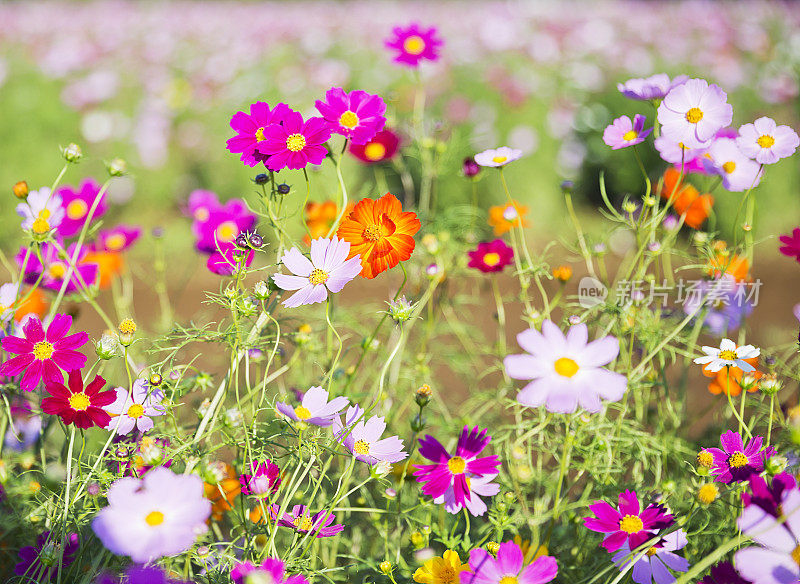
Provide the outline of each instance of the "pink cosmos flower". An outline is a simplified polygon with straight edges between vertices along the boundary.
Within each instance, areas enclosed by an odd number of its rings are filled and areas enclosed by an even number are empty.
[[[773,164],[782,158],[786,158],[792,155],[800,144],[800,138],[793,129],[785,125],[778,126],[775,121],[768,117],[762,117],[751,123],[741,126],[736,143],[740,150],[747,156],[760,164]]]
[[[377,95],[372,95],[360,90],[353,91],[348,94],[341,88],[331,88],[326,92],[325,101],[317,100],[315,104],[318,111],[329,124],[331,131],[344,136],[354,144],[364,145],[375,137],[378,132],[382,130],[386,122],[384,115],[386,110],[386,103]]]
[[[515,542],[506,542],[500,545],[495,558],[483,548],[475,548],[470,552],[469,563],[469,570],[463,570],[460,575],[461,584],[505,584],[512,582],[519,584],[545,584],[553,580],[557,576],[558,568],[557,560],[550,556],[540,556],[529,565],[525,565],[524,556],[520,547]]]
[[[788,257],[793,258],[800,263],[800,227],[798,227],[793,229],[792,233],[788,235],[782,235],[778,238],[783,245],[780,248],[780,253]]]
[[[589,508],[595,516],[584,518],[584,526],[593,531],[608,534],[601,545],[609,552],[615,552],[627,543],[630,549],[635,549],[655,536],[659,530],[666,528],[675,523],[673,518],[661,505],[651,504],[642,510],[636,493],[627,489],[619,495],[617,510],[605,501],[595,501]]]
[[[644,131],[645,116],[636,113],[633,121],[627,116],[622,116],[617,118],[604,130],[603,141],[613,149],[619,149],[639,144],[643,142],[648,135],[652,132],[652,127]]]
[[[227,149],[232,153],[240,153],[242,162],[248,166],[253,167],[262,162],[266,162],[267,157],[257,150],[257,146],[265,142],[266,129],[271,125],[283,123],[289,113],[295,113],[286,104],[280,103],[272,109],[266,102],[256,102],[250,106],[250,114],[239,111],[233,116],[230,122],[231,127],[237,135],[227,140]]]
[[[141,228],[136,226],[126,225],[118,225],[110,229],[100,230],[97,235],[97,239],[93,248],[95,251],[116,252],[124,251],[133,245],[141,235]]]
[[[285,565],[281,560],[274,558],[267,558],[258,567],[249,562],[243,562],[236,565],[230,572],[230,577],[234,584],[244,584],[245,578],[249,575],[258,576],[263,574],[262,580],[274,584],[308,584],[308,580],[302,575],[297,575],[287,576],[285,573]],[[257,581],[255,577],[252,581]]]
[[[476,154],[473,158],[477,164],[484,167],[501,167],[506,165],[521,158],[523,154],[521,150],[504,146],[496,149],[488,149]]]
[[[239,478],[242,488],[242,493],[247,495],[266,496],[277,492],[281,482],[279,467],[269,459],[265,459],[265,462],[251,461],[251,468],[252,474],[241,473]]]
[[[486,429],[480,431],[476,425],[471,431],[466,425],[460,434],[455,454],[451,456],[437,440],[428,434],[420,440],[420,454],[435,464],[416,464],[414,474],[422,485],[422,493],[437,498],[444,497],[450,488],[453,493],[453,504],[447,511],[454,514],[465,506],[476,516],[481,515],[486,511],[486,505],[476,496],[472,489],[476,479],[488,476],[492,478],[497,476],[500,462],[497,456],[478,456],[488,445],[491,440]],[[493,485],[492,489],[499,489],[499,485]]]
[[[701,157],[707,152],[707,148],[688,148],[673,140],[662,135],[658,137],[654,140],[654,146],[664,161],[672,164],[679,170],[683,169],[684,173],[698,173],[707,174]]]
[[[238,247],[235,243],[226,242],[219,244],[218,249],[213,252],[208,258],[207,263],[207,268],[213,273],[225,276],[232,276],[238,272],[243,258],[245,267],[249,267],[252,263],[255,253],[253,249],[244,250]]]
[[[528,353],[508,356],[503,360],[507,374],[514,379],[533,380],[517,394],[517,401],[529,407],[538,407],[545,405],[549,412],[570,413],[575,411],[579,406],[590,412],[599,412],[602,408],[601,398],[611,401],[618,401],[625,393],[627,386],[626,376],[601,367],[616,359],[619,352],[619,340],[611,335],[588,343],[588,328],[582,323],[571,326],[566,336],[551,320],[544,320],[541,332],[531,328],[517,335],[518,344]]]
[[[672,88],[658,107],[658,120],[662,126],[662,134],[673,140],[691,148],[705,147],[718,131],[731,123],[733,113],[732,106],[727,103],[727,94],[716,85],[710,85],[704,79],[689,79],[685,83]]]
[[[223,206],[219,201],[217,195],[213,191],[201,189],[198,189],[191,192],[186,207],[183,211],[186,215],[201,223],[207,221],[210,217],[211,212],[222,208]]]
[[[316,537],[331,537],[337,535],[346,527],[342,524],[331,525],[335,519],[335,514],[321,511],[312,516],[305,505],[295,505],[292,509],[291,513],[285,513],[278,520],[278,515],[280,511],[280,505],[274,504],[270,509],[270,514],[272,519],[277,521],[278,525],[289,527],[302,534],[311,532]]]
[[[281,402],[276,403],[276,409],[293,420],[322,427],[332,426],[335,418],[349,403],[346,397],[340,396],[328,401],[328,391],[321,387],[315,386],[308,389],[303,396],[300,406],[293,408],[288,404]]]
[[[133,391],[131,396],[127,388],[115,387],[116,397],[114,402],[104,407],[105,411],[111,415],[111,419],[105,429],[111,431],[116,431],[117,435],[125,435],[134,430],[143,433],[155,427],[152,418],[164,415],[165,409],[161,404],[164,398],[163,394],[158,388],[150,387],[148,382],[143,379],[137,379],[133,385]]]
[[[478,244],[476,249],[467,252],[470,258],[468,266],[479,270],[484,273],[501,272],[507,266],[513,263],[513,258],[514,254],[513,249],[509,246],[501,239],[496,239],[490,242],[482,242]]]
[[[760,473],[764,468],[764,461],[771,456],[775,449],[769,448],[762,450],[763,438],[757,435],[745,445],[740,434],[729,430],[720,436],[722,448],[710,448],[705,450],[713,455],[713,465],[710,473],[715,476],[715,480],[727,484],[747,480],[751,475]]]
[[[271,124],[264,131],[264,141],[258,143],[256,147],[257,151],[269,157],[265,164],[270,170],[278,171],[284,168],[295,169],[305,168],[309,164],[321,164],[328,151],[324,143],[331,137],[331,130],[328,123],[322,117],[312,117],[305,121],[299,113],[292,111],[286,115],[282,124]]]
[[[334,425],[334,435],[357,459],[370,465],[375,465],[381,462],[396,463],[408,457],[408,453],[403,451],[403,440],[396,436],[380,439],[386,428],[386,424],[383,417],[375,416],[366,421],[361,420],[364,411],[357,406],[348,410],[346,426],[341,428],[341,423]]]
[[[233,242],[240,232],[250,230],[255,224],[257,219],[256,215],[250,212],[242,200],[236,199],[230,201],[221,207],[209,208],[207,219],[194,221],[191,229],[197,238],[196,248],[206,253],[213,253],[219,250],[220,244]],[[200,207],[194,210],[199,211]]]
[[[357,144],[351,143],[349,147],[350,153],[362,162],[366,164],[374,164],[393,158],[398,151],[400,144],[400,139],[398,135],[391,130],[385,129],[376,133],[375,136],[364,144]]]
[[[707,170],[721,176],[723,187],[727,190],[733,192],[742,192],[759,185],[762,174],[759,164],[747,157],[739,148],[736,141],[730,138],[718,138],[713,142],[702,160]]]
[[[635,558],[639,558],[634,564],[631,570],[632,579],[637,584],[672,584],[675,580],[675,576],[669,571],[682,572],[688,571],[689,563],[686,559],[674,553],[687,545],[688,541],[685,532],[679,529],[665,535],[663,539],[641,556],[626,543],[612,556],[612,560],[621,570],[625,570]]]
[[[384,44],[388,48],[396,52],[393,62],[417,68],[422,60],[437,61],[439,57],[439,51],[444,42],[437,35],[437,29],[433,27],[426,29],[421,28],[418,23],[413,23],[406,27],[395,26],[392,32],[393,36],[386,40]]]
[[[664,98],[670,90],[684,83],[688,80],[688,76],[684,75],[680,75],[671,81],[668,75],[662,73],[653,75],[647,78],[636,78],[630,79],[624,83],[617,84],[618,90],[625,96],[631,99],[642,101],[646,101]]]
[[[348,260],[347,257],[350,251],[350,243],[335,236],[331,239],[319,238],[311,241],[310,260],[294,247],[285,253],[280,261],[293,275],[278,273],[272,276],[276,285],[284,290],[298,290],[283,302],[284,307],[292,308],[303,305],[322,302],[327,299],[328,292],[337,293],[361,272],[361,258],[358,254]]]
[[[62,206],[65,212],[65,216],[58,227],[58,231],[65,239],[78,235],[86,222],[90,210],[101,189],[100,185],[90,177],[83,180],[78,188],[67,185],[57,188],[56,193],[62,198]],[[105,194],[104,193],[92,216],[93,221],[105,214],[107,207]]]
[[[24,338],[13,336],[6,336],[0,342],[4,351],[19,355],[4,362],[0,367],[0,375],[15,376],[25,372],[20,383],[21,390],[32,392],[43,378],[46,382],[63,383],[63,376],[60,370],[69,371],[80,369],[86,364],[87,357],[75,350],[88,342],[88,334],[84,332],[67,335],[72,323],[72,316],[56,313],[46,332],[38,316],[32,315],[23,327]]]
[[[61,254],[56,246],[51,242],[44,242],[40,247],[43,264],[35,254],[29,255],[25,270],[25,281],[31,284],[35,283],[41,275],[41,287],[56,292],[60,291],[70,270],[69,262]],[[84,263],[84,259],[89,250],[84,245],[76,257],[76,268],[72,270],[64,293],[71,294],[95,284],[99,275],[99,265],[90,262]],[[21,247],[15,258],[20,268],[25,262],[27,248]],[[65,250],[71,261],[78,243],[73,243]],[[55,237],[60,247],[63,249],[63,243],[59,237]]]

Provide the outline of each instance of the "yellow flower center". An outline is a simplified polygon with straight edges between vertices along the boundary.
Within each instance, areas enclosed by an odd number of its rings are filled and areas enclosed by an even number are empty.
[[[359,123],[359,117],[353,112],[347,109],[340,117],[339,124],[344,127],[350,129],[356,127]]]
[[[80,411],[84,411],[88,409],[91,403],[89,398],[83,391],[78,393],[72,394],[68,400],[69,405],[73,410]]]
[[[363,455],[368,455],[370,451],[370,444],[363,440],[359,440],[355,442],[353,449],[356,454]]]
[[[629,534],[637,533],[643,529],[643,522],[638,516],[634,515],[625,515],[620,521],[619,526],[620,530],[625,532]]]
[[[129,318],[125,318],[127,319],[122,320],[118,326],[119,332],[124,335],[132,335],[136,332],[137,328],[135,323],[136,322]]]
[[[438,584],[454,584],[456,581],[456,574],[454,568],[450,565],[446,565],[441,567],[438,574],[438,580],[436,580]]]
[[[369,160],[373,161],[377,161],[383,159],[386,154],[386,148],[383,144],[376,142],[371,142],[366,145],[364,149],[364,156]]]
[[[309,410],[302,406],[300,406],[294,409],[295,414],[300,420],[304,421],[310,418],[311,414]]]
[[[775,140],[772,136],[768,135],[761,135],[757,140],[757,144],[762,148],[770,148],[775,144]]]
[[[210,214],[209,209],[202,207],[195,210],[194,215],[195,219],[201,221],[205,221],[209,218]]]
[[[703,111],[696,107],[693,107],[687,111],[685,115],[686,119],[689,123],[696,124],[703,119],[704,114]]]
[[[47,220],[40,217],[33,221],[31,228],[34,233],[41,235],[49,231],[50,230],[50,226]]]
[[[504,576],[500,579],[499,584],[518,584],[518,578],[515,576]]]
[[[144,409],[142,405],[138,404],[134,404],[129,407],[127,411],[127,415],[132,418],[138,418],[144,415]]]
[[[88,210],[88,206],[86,202],[80,199],[75,199],[67,205],[66,213],[68,218],[75,220],[79,219],[85,216]]]
[[[258,142],[264,141],[265,139],[265,129],[264,127],[260,127],[256,130],[255,135],[255,137]]]
[[[505,156],[494,156],[491,160],[495,163],[500,164],[507,161],[507,157]]]
[[[286,142],[286,148],[293,152],[297,152],[302,150],[306,145],[306,139],[304,135],[297,133],[291,135],[287,137]]]
[[[699,452],[697,456],[697,461],[699,465],[710,469],[713,465],[713,460],[714,462],[713,455],[709,452],[704,450]]]
[[[39,360],[45,360],[51,358],[54,352],[54,348],[52,344],[46,341],[40,341],[35,344],[33,348],[33,353],[35,358]]]
[[[146,523],[151,526],[157,526],[163,523],[164,519],[164,514],[159,511],[150,511],[145,518]]]
[[[650,547],[646,553],[646,555],[651,557],[657,554],[658,552],[658,548],[654,547]]]
[[[235,222],[231,221],[227,221],[222,223],[217,227],[216,231],[217,237],[219,241],[228,242],[233,240],[238,234],[238,227]]]
[[[306,516],[295,518],[293,521],[294,526],[299,529],[304,531],[308,531],[312,528],[313,524],[310,518]]]
[[[800,546],[797,546],[790,554],[793,561],[800,566]]]
[[[485,264],[492,267],[497,265],[500,261],[500,257],[498,253],[494,252],[489,253],[485,254],[483,260]]]
[[[106,238],[105,243],[106,248],[112,251],[117,251],[121,249],[125,246],[126,241],[126,237],[120,233],[116,233],[111,235]]]
[[[728,174],[732,173],[736,168],[736,163],[733,161],[726,161],[722,166],[723,171]]]
[[[323,284],[329,279],[329,274],[321,269],[314,268],[309,276],[309,284],[316,285]]]
[[[629,130],[622,136],[623,140],[627,141],[631,141],[635,140],[638,136],[638,133],[634,130]]]
[[[712,483],[708,483],[700,487],[698,491],[698,498],[701,502],[705,504],[709,504],[713,502],[716,498],[719,492],[716,486]]]
[[[61,279],[65,276],[67,269],[63,263],[59,262],[55,262],[49,266],[48,271],[51,278],[56,279]]]
[[[737,355],[735,351],[733,350],[722,350],[724,351],[720,351],[719,356],[720,359],[729,361],[733,361],[737,359]]]
[[[422,53],[425,49],[425,41],[421,37],[417,35],[413,35],[405,39],[403,46],[404,51],[412,55],[418,55]]]
[[[565,357],[557,359],[554,365],[555,371],[560,375],[566,377],[571,377],[575,375],[579,369],[578,365],[573,359]]]
[[[380,226],[376,224],[371,224],[365,228],[362,234],[363,238],[368,241],[373,242],[379,241],[382,237],[382,230]]]
[[[449,471],[453,474],[464,474],[466,467],[466,463],[462,457],[458,456],[454,456],[449,459],[448,464]]]
[[[736,452],[729,456],[727,463],[730,468],[740,468],[748,464],[749,460],[745,454],[741,452]]]

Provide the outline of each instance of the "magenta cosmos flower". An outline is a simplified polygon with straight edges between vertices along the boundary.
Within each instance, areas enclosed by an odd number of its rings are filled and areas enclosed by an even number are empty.
[[[242,486],[242,493],[247,495],[266,496],[275,493],[278,489],[281,482],[279,467],[268,458],[264,462],[252,461],[250,466],[252,474],[242,473],[239,478]]]
[[[196,221],[201,222],[207,221],[210,217],[211,212],[223,208],[223,206],[219,201],[217,195],[213,191],[201,189],[198,189],[191,192],[188,199],[186,208],[182,211]]]
[[[62,198],[62,206],[65,212],[64,218],[58,227],[58,232],[65,238],[73,237],[80,233],[87,219],[90,210],[101,189],[100,185],[91,178],[84,179],[77,189],[68,185],[57,188],[56,193]],[[105,199],[105,194],[103,194],[92,216],[92,220],[99,218],[107,211],[107,205]]]
[[[235,243],[229,242],[219,244],[218,248],[208,257],[207,264],[209,271],[218,275],[229,276],[235,275],[239,271],[242,266],[248,267],[252,264],[255,253],[253,249],[241,249]]]
[[[736,141],[730,138],[718,138],[711,145],[702,159],[707,171],[718,174],[722,177],[722,184],[725,189],[732,192],[740,192],[745,191],[758,185],[762,174],[759,164],[747,157],[740,149]]]
[[[66,544],[62,553],[60,537],[56,536],[51,538],[51,532],[45,531],[38,536],[35,545],[22,547],[19,552],[19,561],[14,568],[14,574],[27,577],[21,581],[51,582],[59,565],[65,570],[71,565],[79,548],[79,537],[74,532],[67,537]],[[43,550],[47,544],[53,547],[46,567],[41,561],[40,557]]]
[[[152,418],[164,415],[165,409],[161,404],[165,395],[157,388],[151,387],[145,379],[137,379],[133,385],[132,396],[126,388],[118,387],[114,390],[116,395],[115,400],[103,409],[112,417],[105,429],[115,431],[119,435],[125,435],[134,430],[143,433],[150,430],[155,426]]]
[[[350,153],[363,163],[368,164],[374,164],[393,158],[399,149],[400,139],[398,135],[391,130],[385,129],[376,133],[374,137],[364,144],[357,144],[351,143],[349,147]]]
[[[416,464],[414,474],[422,485],[421,492],[435,498],[443,497],[452,487],[455,510],[447,509],[452,513],[456,513],[465,505],[475,516],[482,515],[487,507],[472,491],[471,487],[475,480],[491,474],[491,478],[497,477],[500,461],[496,455],[478,457],[491,441],[486,429],[479,431],[478,426],[470,430],[466,425],[460,434],[455,453],[452,457],[437,440],[428,434],[420,440],[420,454],[435,464]]]
[[[72,323],[72,316],[57,313],[45,332],[39,317],[32,315],[23,327],[24,338],[13,336],[6,336],[0,342],[4,351],[18,355],[4,362],[0,367],[0,375],[15,377],[25,371],[19,386],[25,391],[33,391],[42,379],[48,382],[61,383],[64,378],[60,370],[69,371],[80,369],[86,364],[87,357],[75,350],[88,342],[88,335],[85,331],[67,335]]]
[[[297,249],[293,247],[282,256],[281,262],[293,274],[289,275],[279,273],[272,276],[273,280],[277,286],[284,290],[298,290],[283,302],[284,307],[292,308],[304,305],[322,302],[328,298],[328,292],[337,293],[361,272],[361,258],[358,254],[348,260],[347,257],[350,251],[350,243],[335,236],[331,239],[319,238],[311,241],[310,260]]]
[[[129,556],[134,562],[148,563],[165,556],[174,556],[187,550],[194,544],[196,537],[207,531],[206,520],[211,512],[211,502],[203,496],[203,481],[197,475],[178,475],[162,466],[149,471],[142,479],[128,477],[116,480],[107,492],[108,506],[100,510],[92,523],[92,529],[107,549],[116,555]]]
[[[422,60],[435,61],[439,59],[439,50],[444,43],[437,35],[437,29],[433,27],[426,29],[421,28],[417,23],[413,23],[406,27],[394,27],[390,38],[385,41],[385,46],[395,52],[394,62],[417,68]]]
[[[56,292],[60,291],[70,270],[69,262],[75,254],[77,243],[71,244],[65,251],[69,257],[69,261],[63,257],[56,246],[51,242],[44,242],[40,247],[42,263],[34,253],[29,255],[25,271],[25,279],[27,283],[33,284],[41,277],[41,287]],[[64,292],[70,294],[93,285],[97,281],[99,274],[99,265],[89,262],[84,263],[85,257],[89,251],[87,246],[82,246],[76,258],[76,266],[70,275]],[[21,247],[19,253],[14,257],[20,268],[26,260],[27,248]],[[56,239],[60,248],[64,247],[60,235]]]
[[[328,391],[321,387],[315,386],[308,389],[303,396],[301,405],[295,408],[283,402],[279,402],[275,405],[277,410],[293,420],[322,427],[332,426],[335,417],[350,403],[346,397],[340,396],[328,401]]]
[[[736,142],[741,151],[747,156],[760,164],[773,164],[782,158],[786,158],[792,155],[800,144],[800,138],[793,129],[785,125],[778,126],[775,121],[768,117],[762,117],[751,123],[741,126]]]
[[[270,170],[278,171],[284,168],[295,169],[305,168],[309,164],[321,164],[328,151],[324,143],[331,137],[331,130],[328,123],[322,117],[312,117],[305,121],[299,113],[292,111],[286,115],[282,124],[271,124],[264,131],[264,141],[258,143],[256,147],[257,151],[269,157],[265,164]]]
[[[627,116],[622,116],[617,118],[604,130],[603,141],[613,149],[619,149],[639,144],[643,142],[652,131],[652,127],[644,131],[645,116],[636,113],[633,121]]]
[[[669,138],[690,148],[705,147],[719,130],[731,124],[733,111],[732,106],[727,103],[727,94],[716,85],[710,85],[704,79],[690,79],[684,83],[671,89],[658,108],[658,120],[662,126],[661,133]]]
[[[141,228],[136,226],[124,225],[119,225],[110,229],[102,230],[98,231],[96,242],[93,247],[96,251],[119,252],[126,250],[130,247],[138,240],[141,235]]]
[[[284,513],[279,519],[280,505],[274,504],[270,509],[270,514],[272,519],[277,520],[277,524],[286,527],[292,528],[297,532],[302,534],[311,533],[316,537],[331,537],[336,535],[344,529],[344,524],[331,525],[335,519],[335,514],[321,511],[312,516],[305,505],[295,505],[290,513]]]
[[[757,545],[738,550],[735,555],[736,568],[742,576],[757,584],[793,584],[800,580],[800,564],[797,560],[800,543],[800,492],[794,488],[783,492],[779,508],[783,511],[778,518],[756,505],[750,505],[744,509],[738,521],[738,525],[742,533],[750,537]]]
[[[783,245],[780,248],[780,252],[787,257],[793,258],[800,263],[800,227],[796,227],[790,235],[782,235],[778,238]]]
[[[499,547],[495,558],[484,549],[480,548],[473,549],[470,553],[469,562],[469,570],[463,570],[460,575],[461,584],[506,584],[510,583],[525,584],[544,584],[551,581],[557,576],[558,566],[556,559],[550,556],[540,556],[529,565],[525,565],[524,556],[520,547],[515,542],[504,542]]]
[[[626,391],[627,381],[625,376],[602,367],[615,359],[619,352],[619,340],[612,336],[607,336],[588,343],[588,327],[582,323],[571,326],[566,336],[551,320],[544,320],[541,333],[531,328],[517,335],[518,344],[528,353],[508,356],[503,360],[506,372],[513,379],[533,380],[517,394],[518,403],[530,407],[545,406],[549,412],[570,413],[580,407],[594,414],[602,409],[601,399],[618,402]]]
[[[770,456],[773,451],[770,447],[762,451],[763,438],[757,435],[745,445],[740,433],[729,431],[720,436],[722,448],[711,448],[703,450],[713,455],[713,465],[710,471],[717,481],[727,484],[746,480],[753,474],[757,474],[763,471],[765,459]]]
[[[686,82],[689,76],[684,75],[678,76],[674,80],[670,80],[669,76],[663,73],[653,75],[647,78],[636,78],[630,79],[624,83],[617,84],[617,88],[623,95],[631,99],[642,101],[646,101],[658,99],[663,99],[671,89]]]
[[[360,407],[356,406],[348,410],[346,418],[346,426],[342,427],[340,421],[334,427],[334,434],[337,440],[343,443],[356,459],[374,466],[380,462],[395,463],[405,459],[408,455],[403,449],[403,440],[396,436],[382,439],[381,437],[386,428],[386,424],[383,417],[375,416],[366,421],[361,420],[364,412]]]
[[[243,201],[237,199],[230,201],[223,206],[208,208],[208,217],[204,220],[196,219],[191,227],[197,239],[196,247],[201,251],[209,254],[219,251],[222,244],[233,242],[240,232],[249,230],[256,224],[257,216],[249,211]],[[197,207],[194,211],[204,213],[200,210],[204,207]]]
[[[274,584],[308,584],[307,579],[301,575],[286,576],[284,563],[280,560],[275,558],[268,558],[257,566],[249,562],[238,563],[230,572],[230,577],[235,584],[244,584],[246,576],[262,576],[262,580]],[[261,581],[254,577],[252,581]]]
[[[468,266],[479,270],[484,273],[501,272],[507,266],[513,263],[514,250],[501,239],[496,239],[490,242],[482,242],[478,244],[476,249],[467,252],[470,258]]]
[[[584,518],[584,526],[593,531],[607,534],[601,545],[609,552],[615,552],[627,543],[630,549],[634,550],[647,541],[654,537],[658,531],[672,525],[674,521],[673,517],[660,505],[652,504],[642,510],[636,493],[628,490],[618,496],[618,510],[605,501],[596,501],[588,507],[596,516]]]
[[[294,112],[286,104],[280,103],[271,109],[266,102],[256,102],[250,106],[250,115],[240,111],[233,116],[230,122],[230,127],[236,132],[235,136],[227,140],[227,149],[232,153],[241,154],[241,161],[248,166],[253,167],[262,162],[268,158],[257,150],[257,146],[265,142],[265,136],[266,128],[274,124],[279,124],[283,122],[288,114]]]
[[[315,104],[322,117],[327,121],[332,132],[342,135],[354,144],[364,145],[375,137],[378,132],[382,130],[386,122],[384,115],[386,110],[386,103],[377,95],[372,95],[360,90],[353,91],[348,94],[341,88],[331,88],[326,92],[325,101],[317,100]]]

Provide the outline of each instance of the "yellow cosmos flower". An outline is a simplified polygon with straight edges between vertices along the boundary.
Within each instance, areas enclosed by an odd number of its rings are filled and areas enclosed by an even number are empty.
[[[469,566],[462,564],[457,552],[450,550],[446,550],[442,557],[435,557],[425,562],[423,566],[417,569],[413,576],[414,581],[423,584],[460,584],[460,575],[463,570],[469,571]]]

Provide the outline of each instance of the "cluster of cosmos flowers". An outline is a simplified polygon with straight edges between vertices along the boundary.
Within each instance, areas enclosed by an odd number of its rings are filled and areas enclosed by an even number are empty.
[[[302,171],[311,188],[306,168],[329,160],[338,176],[342,202],[304,203],[306,239],[284,245],[283,230],[276,228],[275,254],[263,234],[276,221],[271,206],[263,216],[242,199],[221,200],[214,191],[193,190],[185,207],[198,252],[235,298],[252,268],[272,252],[268,276],[254,287],[253,302],[291,320],[302,306],[325,303],[325,319],[340,348],[320,382],[289,399],[284,387],[269,409],[279,430],[267,436],[245,426],[243,449],[285,441],[280,455],[209,461],[198,454],[205,429],[213,426],[233,371],[212,400],[201,405],[193,438],[172,442],[166,437],[178,421],[175,391],[183,375],[176,371],[169,384],[154,370],[147,376],[130,355],[138,327],[130,317],[97,343],[95,365],[83,354],[90,332],[73,329],[73,315],[58,311],[65,296],[91,302],[123,269],[121,253],[139,238],[139,228],[95,229],[91,224],[106,212],[105,187],[87,179],[80,186],[30,191],[23,182],[15,186],[22,229],[31,241],[16,254],[19,281],[0,288],[3,358],[0,373],[24,398],[14,404],[16,448],[26,449],[45,436],[41,418],[68,435],[64,529],[42,529],[33,545],[20,548],[13,573],[40,582],[52,581],[75,562],[82,542],[94,537],[125,572],[98,573],[95,583],[184,583],[189,575],[163,570],[159,562],[182,555],[236,584],[308,584],[314,573],[295,558],[324,541],[361,530],[346,519],[356,507],[339,506],[360,487],[395,473],[402,483],[413,477],[429,522],[464,519],[465,562],[453,548],[460,538],[441,538],[442,556],[431,550],[411,577],[421,584],[547,584],[570,562],[550,555],[547,546],[562,509],[561,490],[573,437],[570,424],[602,417],[612,403],[626,407],[633,385],[633,349],[620,351],[629,340],[600,327],[590,336],[589,318],[572,315],[563,327],[552,315],[537,313],[515,337],[521,353],[504,350],[497,368],[512,388],[522,380],[512,405],[517,416],[531,414],[566,420],[565,447],[546,542],[507,541],[469,540],[470,521],[480,517],[503,540],[508,497],[497,497],[506,481],[507,450],[496,447],[501,430],[449,418],[447,431],[421,436],[432,391],[425,385],[413,395],[419,410],[407,443],[389,427],[383,384],[400,340],[380,373],[377,392],[355,400],[334,393],[342,339],[329,320],[334,297],[358,277],[370,281],[399,266],[405,276],[423,218],[390,192],[349,204],[339,162],[346,151],[368,165],[402,156],[402,139],[386,127],[387,103],[378,95],[333,86],[314,105],[319,115],[305,116],[284,103],[256,102],[232,116],[227,150],[259,173],[254,179],[266,202],[288,196],[292,188],[281,180],[291,171]],[[754,435],[744,420],[747,394],[760,388],[773,398],[780,384],[759,370],[760,348],[722,337],[718,346],[703,345],[694,361],[712,381],[714,394],[742,395],[741,410],[732,409],[740,428],[720,434],[720,445],[701,448],[691,469],[700,480],[697,504],[712,505],[724,488],[741,507],[736,526],[750,541],[709,571],[710,583],[786,584],[800,580],[800,489],[791,474],[774,470],[778,455],[770,436]],[[644,115],[616,118],[602,136],[611,149],[635,148],[654,135],[654,147],[669,166],[652,197],[664,198],[674,212],[672,229],[702,227],[714,200],[685,181],[690,174],[717,176],[726,190],[751,194],[768,166],[793,154],[800,143],[796,132],[765,117],[732,130],[733,112],[722,89],[701,79],[655,77],[619,84],[624,96],[654,105],[657,124],[649,129]],[[580,515],[584,538],[600,533],[608,562],[638,584],[669,584],[692,567],[684,555],[696,534],[683,529],[690,516],[626,488],[611,502],[600,499],[569,511]],[[497,290],[507,267],[527,290],[532,264],[525,239],[528,208],[512,198],[505,179],[506,166],[523,159],[524,151],[505,146],[478,152],[463,162],[462,175],[474,181],[483,173],[496,173],[507,200],[487,211],[495,239],[469,242],[462,265]],[[396,26],[386,44],[398,65],[413,68],[438,60],[443,44],[435,28]],[[712,248],[701,300],[722,287],[733,296],[749,275],[748,258],[735,256],[724,245]],[[742,326],[749,309],[730,312],[702,310],[702,302],[685,308],[687,321],[717,336]],[[87,478],[72,475],[73,447],[93,429],[106,444]],[[222,521],[238,510],[244,519],[231,530],[243,542],[241,553],[225,556],[200,543],[222,538]],[[94,507],[80,534],[68,530],[70,503],[85,493]],[[344,456],[347,465],[338,481],[311,469],[322,451]],[[400,327],[418,317],[417,306],[397,294],[385,313]],[[264,350],[245,347],[236,322],[232,331],[234,369],[242,358],[263,362]],[[122,358],[127,376],[109,384],[96,366],[115,357]],[[221,435],[246,425],[242,412],[232,407],[216,430]],[[782,254],[800,259],[800,228],[782,239]],[[316,495],[326,482],[339,484],[319,509]],[[89,482],[107,452],[105,484]],[[300,504],[299,481],[309,476],[313,494]],[[387,559],[375,568],[395,584],[394,565]],[[564,285],[571,277],[571,267],[559,266],[551,275]],[[277,531],[291,534],[287,550],[275,546]],[[368,479],[349,491],[351,477],[365,469]],[[304,461],[304,440],[318,450]],[[258,561],[243,557],[258,546]],[[208,381],[199,375],[192,381],[202,388]],[[424,273],[437,277],[433,263]]]

